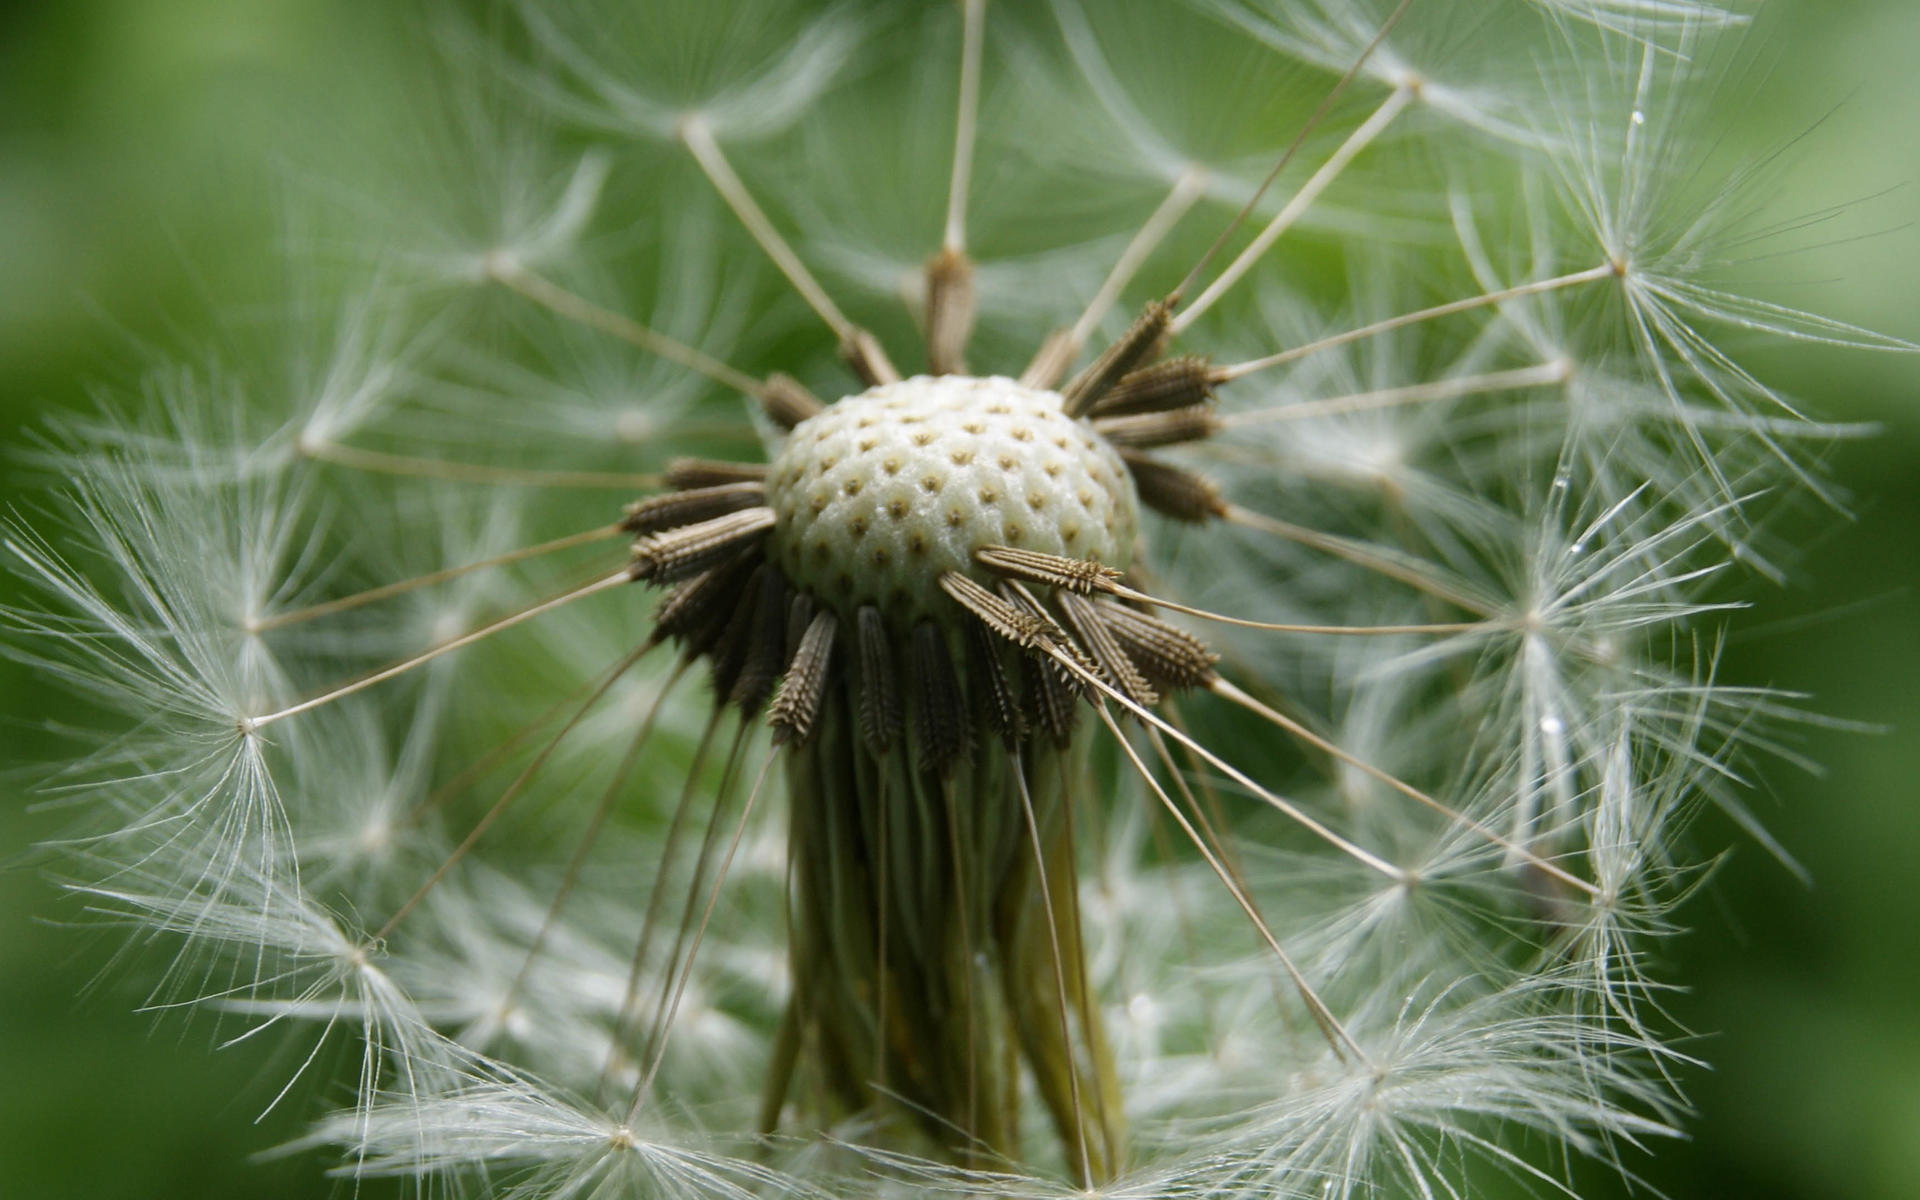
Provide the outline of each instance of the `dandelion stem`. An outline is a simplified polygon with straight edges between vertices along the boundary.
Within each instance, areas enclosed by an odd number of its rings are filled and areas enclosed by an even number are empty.
[[[1562,360],[1526,368],[1437,380],[1431,382],[1355,393],[1298,403],[1223,415],[1215,419],[1222,430],[1280,421],[1298,420],[1453,399],[1469,395],[1563,384],[1571,377],[1571,365]]]
[[[858,330],[839,309],[773,225],[729,163],[704,120],[696,114],[685,117],[679,125],[680,138],[720,196],[793,287],[842,342],[850,340]]]
[[[345,685],[287,708],[258,717],[248,718],[243,722],[244,730],[252,732],[278,721],[319,707],[400,675],[453,651],[575,601],[632,581],[629,571],[624,569],[535,604]]]
[[[1290,734],[1483,837],[1509,854],[1561,882],[1592,897],[1600,896],[1600,889],[1544,859],[1457,809],[1443,803],[1428,793],[1361,759],[1266,705],[1217,674],[1207,681],[1208,691],[1256,714]]]
[[[620,677],[659,643],[649,639],[630,651],[606,673],[593,691],[481,817],[467,835],[439,865],[429,877],[388,919],[372,937],[375,943],[385,940],[465,856],[479,841],[543,767],[561,743]]]
[[[247,633],[261,633],[369,604],[417,589],[453,579],[478,570],[505,565],[618,536],[623,532],[621,525],[615,524],[566,536],[485,559],[418,576],[304,608],[250,621],[246,626]]]
[[[1407,326],[1523,297],[1545,293],[1621,276],[1623,269],[1612,261],[1589,269],[1463,299],[1404,314],[1284,350],[1268,356],[1217,368],[1214,381],[1224,383],[1325,350]]]
[[[986,0],[963,0],[963,42],[958,92],[955,143],[950,182],[943,248],[956,254],[964,252],[966,240],[966,210],[975,142]]]
[[[1402,84],[1360,125],[1307,181],[1244,251],[1236,257],[1190,306],[1174,318],[1170,333],[1176,337],[1214,305],[1310,207],[1361,151],[1374,141],[1417,97],[1417,88],[1411,84]]]
[[[494,255],[488,259],[487,272],[492,280],[561,316],[617,338],[751,397],[758,397],[762,387],[760,381],[680,341],[646,327],[628,317],[598,305],[533,272],[515,259]]]
[[[437,478],[451,481],[512,486],[621,490],[625,491],[658,489],[663,483],[658,475],[577,471],[555,471],[494,466],[395,454],[358,448],[323,439],[303,439],[299,452],[308,458],[358,470],[411,477]]]
[[[1349,1052],[1362,1063],[1370,1061],[1364,1051],[1306,979],[1236,879],[1172,799],[1129,741],[1104,704],[1095,704],[1095,711],[1140,776],[1183,830],[1280,963],[1301,996],[1336,1056],[1345,1061]]]

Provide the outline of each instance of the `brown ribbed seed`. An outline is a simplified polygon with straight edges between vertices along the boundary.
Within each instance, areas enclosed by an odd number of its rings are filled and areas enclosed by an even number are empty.
[[[1130,472],[1140,501],[1164,515],[1183,522],[1198,524],[1225,516],[1227,507],[1219,486],[1205,477],[1133,451],[1122,451],[1122,458]]]
[[[837,622],[831,610],[822,609],[814,614],[787,669],[770,710],[769,719],[778,742],[804,742],[812,731],[827,689]]]
[[[776,523],[773,510],[762,505],[752,508],[674,529],[641,537],[633,545],[630,572],[633,577],[659,583],[682,579],[712,565],[741,547],[764,538]]]
[[[1122,573],[1092,559],[1075,559],[1010,547],[994,546],[976,551],[976,560],[1001,576],[1063,589],[1084,595],[1105,589],[1109,583],[1120,578]]]
[[[1089,408],[1088,416],[1099,418],[1151,412],[1160,412],[1211,403],[1216,379],[1213,367],[1203,355],[1184,355],[1129,373]]]
[[[975,314],[975,298],[972,263],[964,254],[951,249],[942,249],[927,262],[926,333],[929,373],[948,374],[965,372],[964,352],[972,331]]]
[[[999,596],[1023,618],[1037,628],[1029,645],[1040,650],[1051,661],[1052,655],[1048,653],[1063,655],[1090,671],[1095,667],[1085,653],[1053,618],[1037,597],[1023,584],[1015,580],[1002,580],[998,586]]]
[[[1023,655],[1028,687],[1028,710],[1038,714],[1038,724],[1058,747],[1064,750],[1072,741],[1084,686],[1051,653]],[[1001,584],[1001,595],[1011,605],[1032,619],[1051,625],[1039,603],[1026,588],[1016,582],[1006,581]],[[1071,660],[1086,673],[1098,676],[1098,667],[1062,632],[1045,647]]]
[[[736,561],[724,562],[678,584],[662,599],[655,612],[655,637],[660,638],[680,638],[692,652],[704,652],[724,627],[732,611],[732,602],[759,561],[759,555],[748,555]]]
[[[949,571],[942,574],[939,581],[941,588],[975,618],[995,633],[1023,649],[1031,649],[1040,644],[1051,641],[1052,623],[1039,611],[1026,611],[988,591],[982,586],[958,572]]]
[[[1083,416],[1109,391],[1126,376],[1152,360],[1160,352],[1172,319],[1172,307],[1163,300],[1149,303],[1132,325],[1104,352],[1061,390],[1065,402],[1064,409],[1069,416]]]
[[[1198,638],[1163,620],[1111,600],[1099,599],[1093,602],[1115,639],[1151,682],[1163,689],[1182,689],[1205,685],[1211,677],[1219,656]]]
[[[766,701],[780,675],[785,656],[788,586],[784,576],[777,567],[767,564],[760,569],[757,585],[748,584],[754,596],[754,608],[750,626],[750,643],[729,695],[731,701],[748,714],[757,712]]]
[[[797,653],[801,642],[817,607],[812,597],[803,590],[795,590],[791,596],[786,627],[785,655],[789,660]]]
[[[764,481],[769,469],[765,463],[745,463],[689,457],[679,457],[668,461],[664,473],[664,479],[668,487],[677,490],[687,490],[739,483]]]
[[[877,756],[885,755],[898,739],[902,728],[902,711],[895,675],[891,642],[882,613],[873,605],[864,605],[856,613],[856,655],[858,720],[862,736],[870,752]]]
[[[1093,421],[1094,428],[1109,442],[1117,447],[1143,449],[1208,439],[1222,427],[1208,405],[1196,405],[1166,411],[1100,418]]]
[[[943,631],[929,620],[916,625],[911,638],[916,693],[915,728],[922,764],[937,776],[947,777],[971,746],[971,732],[965,699],[955,674]]]
[[[840,352],[844,362],[870,387],[900,382],[901,376],[881,345],[871,332],[861,328],[848,330],[840,345]]]
[[[782,372],[774,372],[763,382],[759,395],[763,410],[773,422],[785,429],[789,430],[826,409],[823,402],[795,378]]]
[[[621,528],[630,534],[643,535],[696,523],[763,504],[765,499],[765,486],[759,481],[743,481],[675,491],[636,502],[627,506]]]
[[[1110,629],[1102,611],[1090,599],[1065,591],[1055,593],[1054,602],[1080,643],[1099,666],[1101,676],[1112,686],[1142,707],[1152,707],[1159,698],[1136,665],[1125,652]]]
[[[740,589],[720,599],[720,603],[728,607],[728,617],[718,636],[707,649],[711,679],[716,699],[727,700],[735,694],[755,644],[756,620],[761,583],[767,569],[763,563],[743,583]]]
[[[972,692],[974,720],[997,736],[1004,747],[1010,750],[1017,746],[1026,731],[1026,725],[1011,678],[1008,674],[997,639],[983,624],[973,623],[966,627],[967,676]]]
[[[1026,708],[1037,717],[1035,723],[1049,738],[1056,747],[1064,749],[1071,744],[1077,726],[1080,696],[1079,687],[1061,665],[1049,659],[1029,657],[1022,662],[1027,683]]]

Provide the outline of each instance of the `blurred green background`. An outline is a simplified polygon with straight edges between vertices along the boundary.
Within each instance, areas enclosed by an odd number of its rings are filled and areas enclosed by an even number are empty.
[[[1808,549],[1790,582],[1740,618],[1725,676],[1809,693],[1818,712],[1882,727],[1883,733],[1810,730],[1803,748],[1825,773],[1771,772],[1753,806],[1814,877],[1805,888],[1761,850],[1711,820],[1697,832],[1700,845],[1738,847],[1689,913],[1695,931],[1670,944],[1666,969],[1686,986],[1671,1008],[1700,1038],[1690,1047],[1714,1065],[1682,1080],[1700,1110],[1691,1139],[1628,1163],[1655,1187],[1677,1197],[1909,1200],[1920,1195],[1920,636],[1920,363],[1905,357],[1767,347],[1749,359],[1824,417],[1881,422],[1879,437],[1840,445],[1827,465],[1854,500],[1852,520],[1809,510],[1779,532]],[[204,314],[273,295],[262,250],[282,237],[275,180],[337,152],[408,70],[393,7],[373,0],[19,0],[0,8],[0,441],[19,447],[50,413],[90,403],[89,387],[129,382],[152,352],[191,346]],[[0,820],[0,1197],[102,1199],[325,1195],[351,1186],[323,1179],[313,1159],[256,1157],[294,1135],[315,1098],[301,1095],[254,1123],[295,1062],[264,1042],[212,1051],[223,1031],[175,1018],[138,1015],[126,971],[103,972],[121,939],[56,923],[74,917],[27,848],[61,830],[61,815],[28,808],[26,771],[46,720],[81,719],[61,694],[0,663],[0,736],[8,795]],[[1777,221],[1846,205],[1811,234],[1814,250],[1760,264],[1773,298],[1920,340],[1920,7],[1911,0],[1774,0],[1756,25],[1765,85],[1731,136],[1759,151],[1804,134],[1768,212]],[[30,510],[38,481],[11,452],[0,463],[0,502]],[[1614,1194],[1622,1185],[1598,1170],[1582,1174],[1592,1195]]]

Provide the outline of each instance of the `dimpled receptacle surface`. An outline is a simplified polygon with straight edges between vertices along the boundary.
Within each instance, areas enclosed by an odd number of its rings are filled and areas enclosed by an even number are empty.
[[[987,581],[973,554],[983,546],[1006,545],[1126,568],[1136,535],[1138,508],[1131,477],[1114,451],[1084,422],[1064,415],[1061,396],[1000,377],[918,376],[846,398],[797,426],[770,465],[767,495],[777,518],[770,549],[793,583],[844,614],[870,602],[900,621],[944,611],[937,579],[949,569]]]

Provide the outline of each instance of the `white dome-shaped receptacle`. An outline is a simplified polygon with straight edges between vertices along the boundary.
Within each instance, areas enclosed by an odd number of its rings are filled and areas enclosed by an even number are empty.
[[[1004,545],[1124,568],[1130,560],[1138,523],[1138,504],[1130,474],[1113,449],[1085,422],[1065,415],[1061,396],[1001,377],[918,376],[842,399],[796,427],[770,465],[766,491],[777,522],[769,545],[774,558],[795,585],[844,614],[870,603],[903,622],[941,611],[940,574],[952,569],[987,582],[974,552],[986,546]]]

